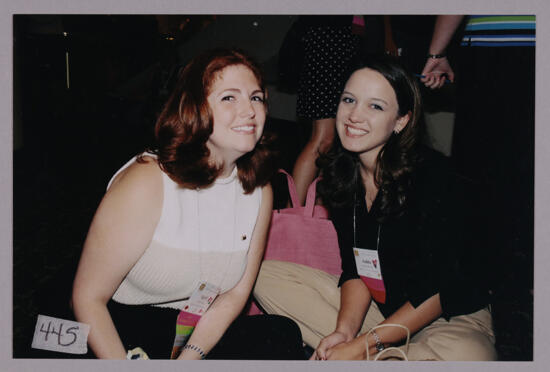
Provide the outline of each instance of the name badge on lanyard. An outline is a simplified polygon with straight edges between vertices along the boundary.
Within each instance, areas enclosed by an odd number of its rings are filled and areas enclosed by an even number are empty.
[[[184,308],[185,311],[198,315],[202,316],[208,309],[221,290],[219,287],[207,282],[199,282],[197,289],[193,292],[188,301],[188,304]]]
[[[378,255],[378,251],[375,250],[365,249],[354,247],[353,249],[357,272],[369,290],[375,300],[380,303],[385,303],[386,293],[381,271],[380,261]]]
[[[192,334],[196,325],[202,316],[208,309],[220,292],[220,288],[207,282],[200,282],[182,310],[179,313],[176,324],[176,334],[171,355],[171,359],[176,359]]]
[[[378,255],[380,238],[380,233],[381,227],[379,223],[378,228],[376,247],[376,250],[361,248],[357,247],[356,234],[356,204],[354,201],[353,214],[353,237],[354,245],[353,249],[356,266],[358,274],[369,290],[374,300],[385,305],[386,297],[386,292],[382,276],[380,260]]]

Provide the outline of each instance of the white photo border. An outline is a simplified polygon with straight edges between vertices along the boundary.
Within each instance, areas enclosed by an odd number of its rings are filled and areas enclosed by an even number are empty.
[[[550,106],[548,102],[550,85],[549,68],[545,63],[550,57],[549,49],[550,31],[550,4],[541,0],[502,0],[498,1],[470,0],[453,1],[445,0],[348,0],[344,1],[324,0],[163,0],[127,0],[123,1],[103,0],[4,0],[0,8],[0,66],[5,86],[13,87],[13,15],[18,14],[263,14],[492,14],[535,14],[537,18],[536,74],[535,205],[535,229],[534,342],[534,362],[421,362],[409,363],[389,362],[376,364],[376,370],[439,370],[443,367],[448,370],[513,371],[517,369],[539,371],[545,370],[550,360],[550,326],[544,314],[550,314],[550,250],[546,249],[550,244],[550,172],[546,172],[550,163],[550,126],[546,125],[546,119],[550,117]],[[13,89],[4,89],[2,94],[0,136],[1,145],[0,170],[4,176],[0,178],[1,195],[0,200],[0,237],[1,241],[0,258],[1,265],[0,276],[2,300],[0,304],[0,327],[3,331],[0,341],[0,370],[11,371],[24,371],[29,370],[52,371],[66,370],[95,371],[100,367],[104,371],[150,371],[152,366],[158,371],[178,370],[209,371],[215,370],[234,371],[279,371],[283,370],[320,371],[331,371],[336,368],[348,371],[364,371],[367,367],[364,362],[248,361],[189,361],[182,364],[172,361],[153,361],[133,363],[125,361],[12,359],[13,283],[13,202],[12,166],[13,162]],[[522,73],[518,70],[509,73]]]

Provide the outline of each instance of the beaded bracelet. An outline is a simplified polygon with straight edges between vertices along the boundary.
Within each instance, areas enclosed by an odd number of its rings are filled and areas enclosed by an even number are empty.
[[[183,350],[188,349],[192,350],[198,353],[201,357],[201,359],[205,359],[206,355],[203,350],[199,347],[195,345],[191,344],[186,344],[183,348]]]
[[[444,54],[427,54],[427,57],[433,59],[439,59],[444,58],[447,56]]]

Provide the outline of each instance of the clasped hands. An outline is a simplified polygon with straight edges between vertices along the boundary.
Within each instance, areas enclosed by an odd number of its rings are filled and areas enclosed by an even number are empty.
[[[426,87],[433,89],[441,88],[444,84],[447,78],[452,82],[454,82],[454,72],[449,63],[446,57],[438,58],[439,59],[428,58],[424,68],[421,74],[421,82],[425,84]]]
[[[344,333],[336,331],[322,339],[319,345],[312,355],[310,360],[362,360],[366,359],[366,352],[365,335],[360,336],[355,338],[346,336]]]

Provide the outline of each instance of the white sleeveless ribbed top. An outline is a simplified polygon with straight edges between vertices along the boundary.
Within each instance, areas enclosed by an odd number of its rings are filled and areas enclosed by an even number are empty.
[[[199,281],[207,281],[222,288],[222,293],[234,287],[244,273],[250,241],[256,222],[261,202],[261,188],[256,188],[251,194],[245,195],[241,184],[237,177],[236,167],[230,177],[216,180],[213,185],[205,189],[193,190],[180,187],[163,172],[163,199],[162,212],[149,246],[124,279],[112,297],[115,301],[125,304],[149,304],[180,309],[196,287]],[[116,175],[136,161],[135,156],[115,174],[109,183],[108,189]]]

